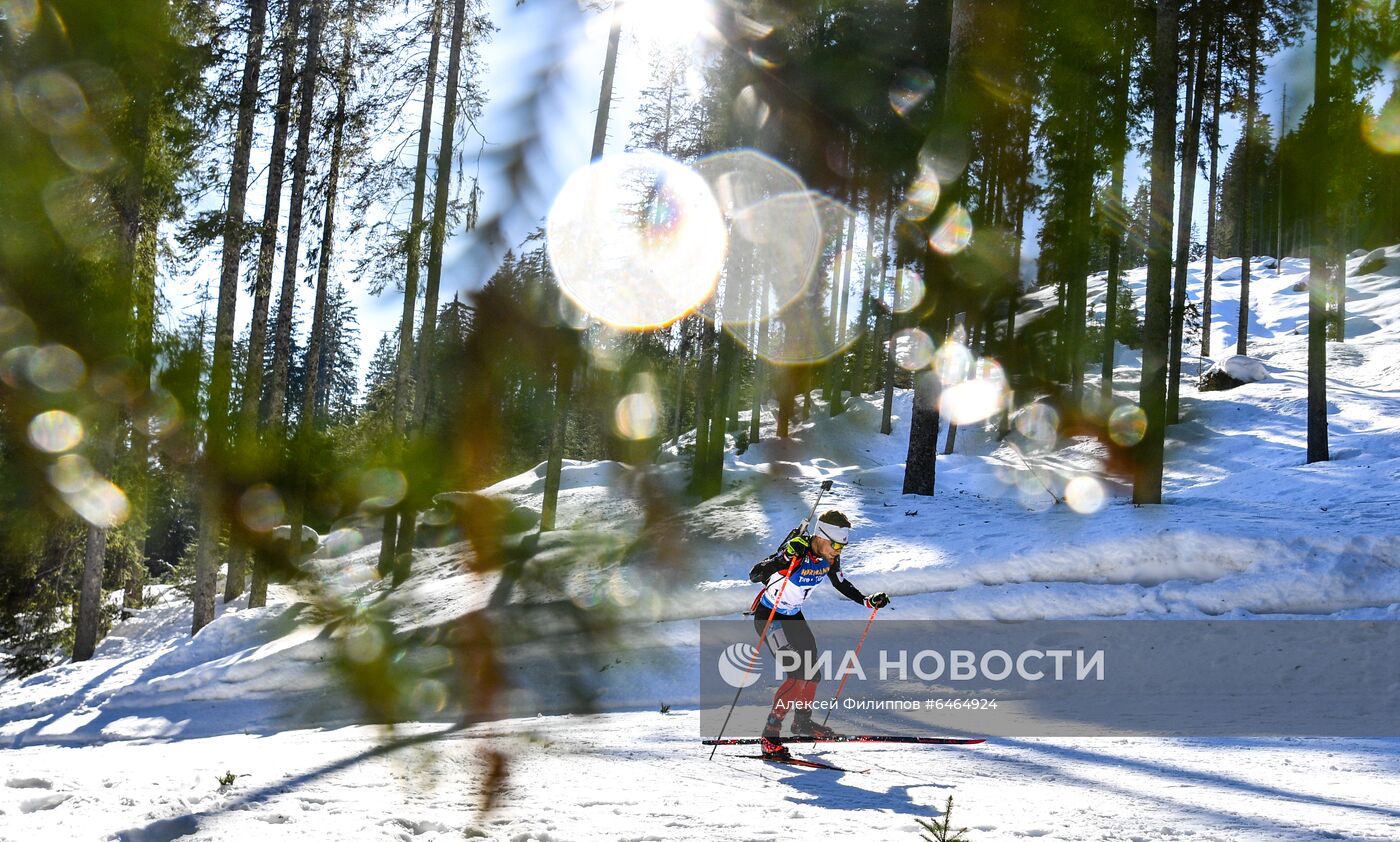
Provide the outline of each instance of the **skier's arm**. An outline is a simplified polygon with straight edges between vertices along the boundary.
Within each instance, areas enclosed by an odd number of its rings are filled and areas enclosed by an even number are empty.
[[[828,577],[835,588],[845,596],[853,601],[865,605],[866,598],[844,575],[840,566],[840,560],[838,556],[833,562],[828,572]]]
[[[789,538],[780,551],[754,565],[750,572],[749,577],[752,582],[759,583],[767,582],[774,574],[792,567],[794,560],[806,552],[808,547],[808,542],[806,536],[799,536]]]

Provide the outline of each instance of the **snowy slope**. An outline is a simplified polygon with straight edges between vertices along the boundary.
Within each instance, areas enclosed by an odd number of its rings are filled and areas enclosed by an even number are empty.
[[[1074,438],[1023,458],[985,429],[962,429],[954,455],[941,457],[934,499],[900,495],[911,395],[896,393],[893,436],[878,435],[882,401],[863,397],[835,420],[819,413],[784,442],[770,436],[726,462],[725,493],[686,512],[674,525],[691,564],[651,575],[645,567],[609,567],[563,585],[572,599],[611,600],[634,620],[600,684],[600,716],[571,716],[544,663],[522,658],[511,719],[456,730],[424,708],[425,723],[402,729],[394,751],[377,750],[384,733],[363,723],[326,666],[337,635],[292,590],[274,587],[267,609],[230,605],[195,639],[186,638],[190,608],[175,595],[115,628],[92,659],[0,685],[0,839],[457,839],[788,839],[849,833],[859,838],[917,838],[916,817],[932,817],[949,794],[973,839],[1400,839],[1400,740],[1003,740],[968,748],[861,747],[815,753],[864,773],[807,772],[700,754],[695,697],[697,619],[738,614],[753,597],[746,570],[805,513],[817,480],[837,481],[828,502],[851,515],[857,531],[842,563],[858,586],[892,593],[899,618],[1330,617],[1400,619],[1400,536],[1391,514],[1400,494],[1400,246],[1378,273],[1348,278],[1348,343],[1328,347],[1333,463],[1304,466],[1306,320],[1305,261],[1285,259],[1281,276],[1255,265],[1250,352],[1268,366],[1269,379],[1225,393],[1183,389],[1183,422],[1169,429],[1166,506],[1134,508],[1102,442]],[[377,544],[319,563],[325,585],[367,605],[383,597],[400,629],[428,629],[487,603],[498,581],[463,570],[464,544],[421,552],[411,582],[393,595],[370,577]],[[558,557],[578,538],[638,527],[637,470],[615,463],[568,463],[558,512],[563,531],[545,537],[542,558]],[[1217,262],[1213,348],[1234,351],[1238,261]],[[496,749],[512,755],[511,777],[495,811],[477,813],[483,771]],[[538,468],[488,489],[525,507],[540,508],[544,472]],[[1101,510],[1083,515],[1053,500],[1072,478],[1084,478],[1104,493]],[[823,588],[812,597],[812,615],[863,620],[866,612]],[[1135,357],[1126,354],[1115,377],[1127,400],[1135,396]],[[684,468],[672,461],[655,469],[660,482],[679,488]],[[1125,283],[1140,297],[1145,271],[1135,269]],[[226,771],[247,775],[222,788],[215,779]],[[1191,294],[1199,295],[1200,264],[1191,265]]]

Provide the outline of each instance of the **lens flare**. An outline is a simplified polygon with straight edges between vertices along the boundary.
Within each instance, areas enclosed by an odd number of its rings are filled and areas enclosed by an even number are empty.
[[[1118,407],[1110,414],[1108,421],[1108,435],[1113,442],[1121,446],[1130,447],[1139,443],[1143,438],[1147,430],[1148,420],[1144,411],[1135,405],[1126,404]]]
[[[973,370],[974,358],[970,350],[955,339],[950,339],[940,346],[934,357],[933,366],[943,386],[948,387],[966,380]]]
[[[359,491],[363,507],[372,510],[382,510],[392,507],[401,501],[407,492],[407,482],[402,472],[389,468],[380,467],[368,470],[361,475],[359,483]]]
[[[736,97],[733,106],[733,112],[736,119],[739,123],[757,129],[762,128],[768,120],[771,112],[770,106],[758,93],[753,84],[744,87]]]
[[[1096,478],[1086,475],[1079,475],[1070,480],[1064,491],[1064,499],[1067,505],[1075,512],[1081,514],[1093,514],[1103,509],[1106,504],[1106,495],[1104,487]]]
[[[893,337],[895,344],[895,363],[907,371],[923,370],[933,365],[935,353],[933,340],[923,330],[916,328],[908,328],[895,333]]]
[[[900,215],[907,220],[918,222],[927,219],[933,212],[937,206],[941,191],[939,181],[929,173],[923,173],[912,183],[906,192],[904,202],[900,209]]]
[[[49,481],[57,491],[64,495],[76,493],[96,479],[96,473],[86,458],[78,454],[68,454],[58,458],[48,469]]]
[[[78,492],[65,498],[66,502],[78,515],[91,524],[100,528],[110,528],[118,526],[125,522],[129,515],[129,502],[122,489],[104,478],[90,484]]]
[[[944,388],[940,398],[940,413],[951,422],[961,426],[980,422],[999,412],[1005,406],[1009,391],[1007,381],[1001,366],[993,360],[983,359],[978,361],[971,377]]]
[[[9,27],[13,41],[17,43],[26,39],[37,27],[39,18],[39,7],[38,0],[0,0],[0,16]]]
[[[117,156],[105,133],[98,126],[86,125],[76,130],[52,135],[51,144],[58,155],[68,166],[77,171],[92,174],[100,173],[116,163]]]
[[[922,276],[919,272],[911,268],[901,269],[897,293],[894,297],[892,308],[897,312],[911,312],[920,305],[924,298],[926,290]]]
[[[118,218],[107,191],[94,180],[79,175],[51,181],[42,192],[43,205],[51,223],[70,248],[84,260],[101,261],[117,254],[115,233],[118,226]]]
[[[929,245],[935,250],[947,256],[955,255],[965,249],[971,241],[973,230],[970,214],[960,205],[954,205],[949,210],[932,234],[928,238]]]
[[[29,74],[16,85],[15,95],[19,111],[37,130],[50,134],[73,131],[88,120],[89,110],[86,98],[80,86],[68,74],[52,69],[45,69]]]
[[[648,439],[656,434],[658,423],[659,409],[653,396],[648,391],[625,395],[617,404],[614,414],[614,426],[619,436],[632,440]]]
[[[1392,97],[1377,115],[1363,114],[1363,136],[1372,147],[1382,154],[1395,155],[1400,154],[1400,97]]]
[[[280,494],[272,485],[258,484],[248,488],[239,499],[238,508],[239,517],[246,528],[255,533],[267,532],[285,521],[285,508]]]
[[[892,109],[901,116],[906,116],[921,104],[933,90],[935,83],[933,75],[924,68],[906,68],[899,73],[889,92],[889,101]]]
[[[331,531],[326,537],[324,545],[326,558],[335,558],[346,555],[359,549],[365,545],[364,535],[357,528],[339,528]]]
[[[606,157],[576,172],[566,182],[552,206],[547,223],[548,253],[563,292],[593,317],[615,327],[639,330],[667,325],[689,313],[714,292],[727,245],[723,219],[714,197],[699,174],[675,161],[653,153],[637,152]]]
[[[31,443],[35,448],[48,453],[63,453],[76,447],[81,443],[84,433],[83,425],[77,417],[63,410],[50,410],[34,417],[28,427],[28,435]]]
[[[142,433],[153,438],[164,438],[181,427],[183,414],[179,401],[170,392],[158,388],[146,394],[139,402],[133,413],[133,422]]]
[[[37,387],[47,392],[56,393],[68,392],[80,386],[86,378],[86,367],[81,357],[67,346],[52,344],[40,347],[27,360],[27,374],[30,381]]]
[[[31,345],[22,345],[10,349],[0,356],[0,379],[12,387],[17,387],[25,382],[30,357],[39,349]]]
[[[1058,440],[1059,416],[1054,408],[1046,404],[1036,403],[1025,407],[1017,413],[1014,423],[1015,430],[1028,441],[1035,450],[1050,450]]]
[[[0,350],[7,350],[17,345],[26,345],[32,342],[36,333],[33,323],[25,313],[10,306],[0,305]]]
[[[857,252],[847,247],[847,243],[861,241],[863,221],[847,206],[822,194],[810,192],[801,196],[781,197],[776,201],[796,201],[810,203],[821,225],[815,251],[818,256],[794,300],[766,321],[750,330],[730,330],[736,340],[770,362],[782,365],[822,362],[847,349],[859,339],[867,325],[862,323],[862,314],[869,320],[869,310],[863,306],[865,268]]]
[[[705,157],[694,166],[709,185],[729,225],[729,246],[719,287],[704,307],[705,316],[718,319],[727,330],[766,320],[789,305],[801,293],[819,257],[821,246],[821,222],[815,205],[798,175],[787,167],[753,150],[736,150]]]

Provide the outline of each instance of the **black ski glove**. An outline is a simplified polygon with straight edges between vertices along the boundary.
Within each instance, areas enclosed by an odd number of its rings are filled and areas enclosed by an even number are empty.
[[[890,598],[885,592],[878,592],[866,597],[865,602],[865,606],[877,609],[882,608],[890,604]]]

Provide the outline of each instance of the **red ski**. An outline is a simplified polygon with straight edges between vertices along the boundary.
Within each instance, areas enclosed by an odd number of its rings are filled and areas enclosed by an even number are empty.
[[[822,762],[793,757],[784,758],[761,755],[734,755],[744,759],[758,759],[773,763],[807,768],[859,773],[865,773],[870,770],[854,770],[836,766]]]
[[[839,735],[830,738],[818,739],[794,737],[783,738],[790,743],[884,743],[934,745],[973,745],[985,742],[985,738],[922,737],[914,736],[874,735]],[[702,745],[749,745],[761,743],[761,738],[728,738],[719,740],[708,739],[702,741]]]

